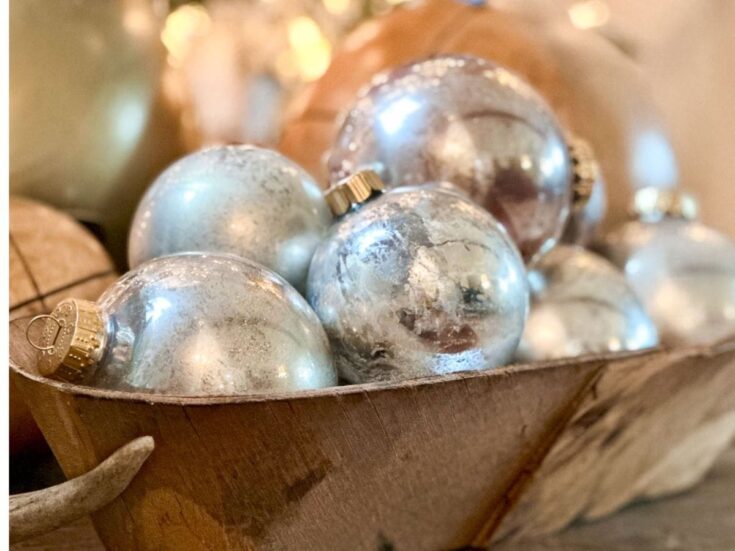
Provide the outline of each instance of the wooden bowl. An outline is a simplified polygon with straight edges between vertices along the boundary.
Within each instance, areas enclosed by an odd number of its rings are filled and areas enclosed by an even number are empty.
[[[112,452],[138,436],[152,435],[156,449],[122,495],[93,515],[94,525],[109,549],[449,549],[554,532],[578,518],[594,518],[611,513],[634,500],[675,493],[698,482],[735,434],[735,339],[715,346],[593,357],[420,379],[398,384],[365,384],[307,392],[254,397],[169,397],[98,390],[44,379],[34,372],[33,356],[23,338],[24,323],[11,323],[12,375],[66,474],[71,478],[91,470]]]

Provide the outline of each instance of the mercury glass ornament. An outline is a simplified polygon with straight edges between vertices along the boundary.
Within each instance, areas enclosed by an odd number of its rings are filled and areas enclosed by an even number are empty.
[[[129,264],[134,267],[151,258],[178,252],[192,251],[232,253],[257,261],[281,275],[299,290],[303,291],[311,255],[329,227],[331,215],[319,187],[307,173],[277,152],[252,146],[217,146],[193,153],[176,162],[157,178],[140,203],[134,218],[129,237]]]
[[[608,213],[602,225],[608,228],[624,219],[633,191],[643,187],[673,188],[678,181],[677,163],[663,117],[659,112],[650,81],[635,61],[594,29],[575,28],[567,9],[571,2],[500,0],[479,3],[460,0],[433,0],[411,3],[360,25],[342,40],[326,73],[291,103],[289,120],[281,137],[279,149],[319,178],[327,177],[323,159],[333,142],[336,131],[335,122],[353,102],[358,92],[377,73],[432,55],[456,53],[469,54],[493,61],[515,72],[528,82],[545,98],[564,127],[583,137],[595,148],[608,188]],[[577,2],[574,7],[585,8],[585,2]]]
[[[344,121],[328,160],[331,180],[335,181],[362,168],[370,168],[379,173],[389,187],[447,180],[463,189],[477,202],[492,213],[506,228],[526,260],[554,245],[561,233],[569,212],[571,169],[566,144],[551,112],[539,95],[514,74],[485,60],[468,56],[451,55],[437,57],[398,68],[376,77],[369,88],[362,93]]]
[[[531,361],[579,356],[585,354],[639,350],[654,347],[659,343],[656,327],[622,273],[605,259],[580,247],[560,245],[538,261],[528,272],[532,298],[530,313],[517,354],[518,360]]]
[[[735,335],[735,244],[730,239],[695,220],[696,209],[692,198],[679,192],[644,189],[636,193],[636,209],[640,219],[627,222],[606,236],[600,248],[604,255],[623,270],[628,280],[655,321],[663,342],[672,346],[711,342]]]
[[[228,395],[328,387],[337,383],[326,336],[316,316],[302,297],[281,278],[255,263],[233,255],[187,253],[154,259],[127,273],[105,292],[97,303],[72,299],[63,300],[49,316],[44,317],[44,327],[36,347],[43,349],[39,362],[40,373],[111,390],[125,390],[174,395]]]
[[[528,289],[522,259],[501,225],[488,213],[460,193],[445,190],[438,186],[409,186],[379,194],[382,184],[376,174],[363,171],[330,189],[328,199],[335,213],[342,215],[317,250],[312,261],[307,286],[307,298],[321,320],[331,341],[336,363],[341,376],[350,382],[393,381],[429,375],[502,366],[511,359],[520,338],[528,310]]]

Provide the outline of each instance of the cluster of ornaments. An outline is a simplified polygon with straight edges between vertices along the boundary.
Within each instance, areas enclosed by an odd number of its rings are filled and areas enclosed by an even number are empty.
[[[197,152],[176,162],[155,181],[139,205],[130,233],[129,261],[132,268],[95,303],[70,299],[57,306],[33,344],[41,351],[40,369],[45,374],[112,389],[180,395],[224,395],[322,388],[345,382],[393,381],[501,366],[507,363],[646,349],[664,343],[700,342],[735,332],[735,245],[694,220],[687,197],[674,191],[641,190],[636,197],[637,218],[596,244],[609,260],[581,247],[590,244],[605,210],[605,187],[588,146],[563,131],[546,103],[514,73],[476,57],[451,55],[419,61],[382,74],[363,90],[345,117],[327,161],[332,184],[325,194],[306,171],[276,152],[250,146],[221,146]]]

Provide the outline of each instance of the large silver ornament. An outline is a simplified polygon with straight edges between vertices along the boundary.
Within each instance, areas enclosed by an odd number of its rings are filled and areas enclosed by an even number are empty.
[[[72,378],[76,368],[83,382],[99,388],[177,395],[229,395],[328,387],[337,383],[326,336],[317,318],[304,299],[281,278],[253,262],[233,255],[187,253],[154,259],[127,273],[105,292],[96,305],[85,301],[64,301],[51,314],[57,319],[63,318],[62,327],[72,328],[79,334],[98,334],[96,339],[85,339],[99,344],[93,351],[75,351],[74,336],[62,332],[55,344],[60,354],[42,357],[40,371]]]
[[[392,381],[428,375],[489,368],[505,364],[511,359],[520,338],[528,310],[528,291],[523,262],[511,240],[494,218],[460,193],[448,192],[438,187],[419,186],[395,189],[368,201],[336,223],[312,259],[307,288],[307,298],[319,316],[330,338],[338,369],[342,377],[351,382]]]
[[[657,222],[643,220],[627,222],[607,236],[600,250],[614,263],[621,268],[656,323],[663,342],[670,345],[680,345],[715,341],[735,334],[735,245],[730,239],[698,222],[681,218],[665,218]]]
[[[331,215],[319,187],[306,172],[277,152],[251,146],[218,146],[194,153],[176,162],[157,178],[138,206],[129,237],[129,263],[132,268],[149,259],[172,253],[190,251],[233,253],[254,260],[277,272],[299,290],[303,292],[310,259],[317,245],[325,234],[331,221]]]
[[[530,361],[579,356],[584,354],[638,350],[656,346],[658,342],[656,327],[622,274],[606,260],[580,247],[560,245],[542,258],[528,273],[532,296],[530,313],[517,354],[519,360]]]
[[[514,74],[487,61],[468,56],[449,55],[436,57],[390,71],[375,78],[371,86],[362,93],[344,121],[328,160],[330,175],[333,182],[362,168],[374,169],[390,187],[447,180],[465,190],[475,201],[488,210],[505,226],[526,260],[554,245],[561,233],[569,212],[571,169],[566,144],[553,115],[539,95]]]

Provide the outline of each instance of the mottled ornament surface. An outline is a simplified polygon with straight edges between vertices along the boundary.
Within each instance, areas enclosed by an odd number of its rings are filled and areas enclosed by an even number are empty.
[[[436,187],[404,187],[379,195],[337,221],[313,257],[307,287],[307,296],[327,331],[341,376],[351,382],[392,381],[429,375],[488,368],[502,365],[511,359],[520,338],[528,308],[528,289],[522,260],[506,233],[493,217],[459,193],[443,191]]]
[[[715,341],[735,334],[735,245],[730,239],[698,222],[675,218],[670,218],[654,223],[630,221],[605,237],[601,250],[612,262],[621,268],[656,323],[663,343],[676,346]]]
[[[447,180],[467,192],[475,201],[488,210],[505,226],[526,260],[555,243],[561,233],[569,211],[571,170],[565,142],[551,112],[541,98],[526,83],[509,71],[479,58],[452,55],[437,57],[399,68],[378,76],[360,96],[344,121],[328,160],[330,177],[333,182],[361,168],[371,168],[380,174],[388,187]]]
[[[519,360],[530,361],[572,357],[585,354],[639,350],[656,346],[658,342],[656,327],[622,273],[603,258],[580,247],[560,245],[542,258],[528,273],[531,290],[531,310],[517,354]]]
[[[276,152],[251,146],[218,146],[194,153],[174,163],[155,181],[138,206],[129,237],[129,263],[133,268],[146,260],[171,253],[191,251],[230,253],[252,259],[280,274],[300,291],[304,289],[309,263],[316,247],[326,232],[331,221],[331,215],[319,187],[308,174],[295,164]]]
[[[232,255],[182,254],[154,259],[127,273],[102,296],[98,303],[108,327],[107,345],[99,365],[86,382],[96,387],[177,395],[222,395],[319,388],[337,384],[326,336],[316,316],[302,297],[281,278],[253,262]]]

